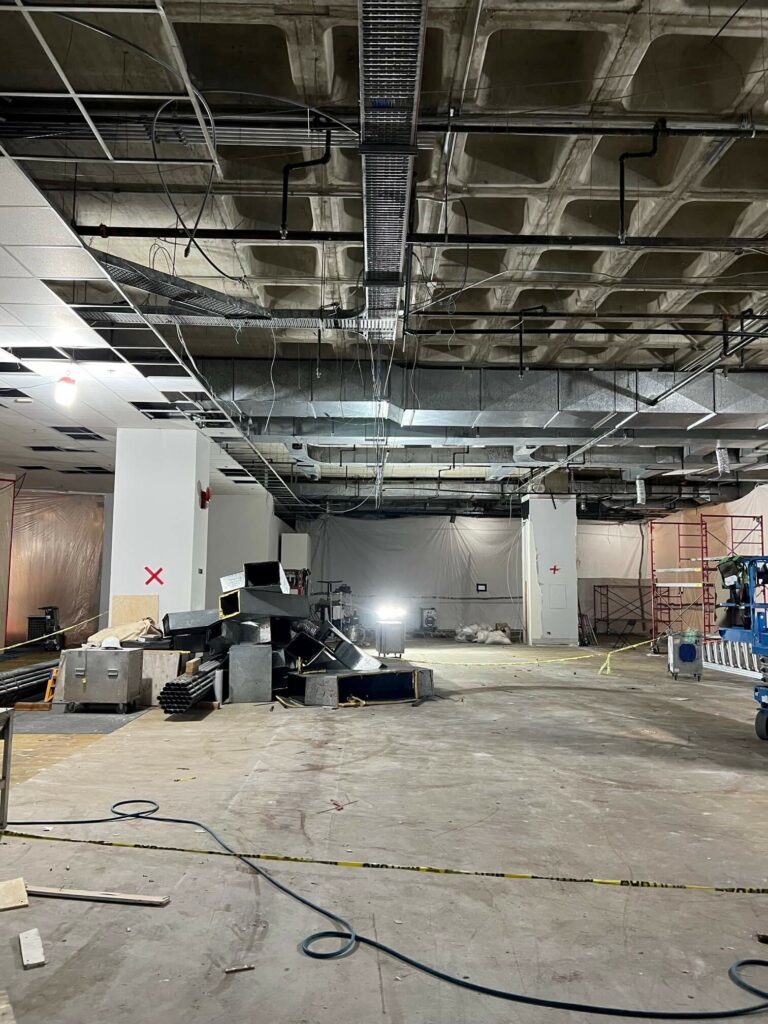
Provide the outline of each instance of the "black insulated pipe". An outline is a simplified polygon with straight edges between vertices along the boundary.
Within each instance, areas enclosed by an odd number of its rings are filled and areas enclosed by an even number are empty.
[[[325,149],[323,155],[318,158],[299,162],[289,163],[284,166],[282,171],[283,179],[282,204],[280,236],[285,239],[288,233],[287,222],[288,217],[289,179],[291,171],[302,168],[327,164],[331,157],[331,130],[327,129],[325,137]]]
[[[625,162],[629,159],[649,158],[655,156],[658,150],[659,133],[666,130],[666,119],[659,119],[654,125],[652,135],[652,144],[650,149],[642,151],[625,151],[619,157],[619,239],[622,244],[626,241],[625,207]]]

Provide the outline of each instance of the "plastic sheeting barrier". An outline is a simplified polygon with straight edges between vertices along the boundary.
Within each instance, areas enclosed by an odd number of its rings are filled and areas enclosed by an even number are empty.
[[[103,534],[103,499],[101,495],[61,495],[23,492],[16,497],[13,525],[9,598],[6,642],[11,643],[27,638],[27,616],[40,615],[39,607],[46,605],[58,606],[61,625],[80,622],[98,614]],[[67,645],[76,645],[94,630],[85,624],[80,631],[67,634]]]

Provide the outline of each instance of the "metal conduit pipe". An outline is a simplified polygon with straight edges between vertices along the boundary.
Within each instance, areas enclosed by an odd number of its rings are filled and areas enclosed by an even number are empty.
[[[705,237],[697,238],[642,236],[627,236],[623,244],[617,236],[486,233],[477,234],[453,233],[424,233],[416,232],[408,235],[405,244],[409,246],[432,246],[497,248],[538,247],[595,250],[610,248],[645,249],[660,249],[672,251],[716,251],[729,252],[756,249],[768,252],[768,240],[760,237]],[[182,228],[161,226],[119,225],[74,225],[73,230],[82,237],[175,239],[188,238]],[[283,240],[279,230],[241,228],[229,229],[200,227],[195,234],[198,239],[250,242]],[[292,232],[285,241],[296,244],[309,243],[359,243],[363,241],[363,233],[354,231],[309,230]]]
[[[289,179],[291,171],[298,169],[328,164],[331,158],[331,131],[326,129],[325,140],[325,147],[323,155],[319,158],[296,162],[288,163],[283,167],[282,174],[283,183],[282,188],[282,200],[280,234],[283,239],[287,237],[288,231],[287,227],[289,192]]]
[[[620,154],[619,159],[619,240],[623,243],[626,238],[625,209],[625,162],[630,159],[643,159],[655,156],[658,150],[659,133],[665,129],[666,123],[664,119],[659,119],[654,126],[652,134],[652,144],[648,150],[638,151],[626,151]]]
[[[619,329],[596,326],[592,327],[526,327],[525,333],[533,335],[619,335],[636,336],[659,335],[680,335],[722,338],[722,331],[714,330],[692,330],[676,327],[665,327],[633,328]],[[410,336],[512,336],[518,337],[518,326],[510,328],[459,328],[455,330],[443,328],[407,328],[404,333]],[[739,332],[730,332],[730,338],[742,338],[746,345],[751,341],[768,338],[768,333]],[[733,356],[743,345],[732,345],[728,354]],[[721,358],[722,352],[717,358]]]

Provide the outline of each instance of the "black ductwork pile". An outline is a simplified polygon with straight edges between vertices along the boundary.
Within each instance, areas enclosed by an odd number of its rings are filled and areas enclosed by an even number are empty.
[[[58,664],[58,659],[25,666],[0,673],[0,706],[9,706],[21,701],[36,699],[43,696],[52,672]]]
[[[181,675],[166,683],[157,701],[167,715],[183,714],[204,701],[215,699],[231,703],[268,703],[277,697],[288,704],[347,703],[356,701],[413,699],[431,690],[431,675],[400,662],[395,670],[361,649],[329,621],[311,621],[308,595],[293,593],[279,562],[246,563],[241,570],[223,578],[218,609],[169,614],[163,620],[165,636],[162,644],[201,656],[203,662],[196,673]],[[214,692],[217,669],[223,669],[220,694]]]

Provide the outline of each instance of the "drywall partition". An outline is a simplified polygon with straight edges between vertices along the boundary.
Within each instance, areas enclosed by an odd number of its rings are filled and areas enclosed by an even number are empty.
[[[5,643],[6,625],[8,606],[12,528],[16,482],[14,477],[0,477],[0,647]]]
[[[216,607],[220,590],[219,581],[221,577],[239,570],[245,562],[277,560],[279,556],[279,535],[291,529],[274,514],[272,495],[261,487],[247,493],[230,495],[214,495],[209,506],[206,598],[205,607]]]
[[[13,527],[8,620],[8,642],[17,642],[26,638],[28,616],[40,615],[39,607],[46,605],[58,606],[62,628],[98,615],[103,534],[103,496],[23,492],[16,497]],[[76,644],[99,628],[99,621],[90,621],[67,635],[67,644]]]
[[[644,635],[650,631],[651,611],[649,596],[649,547],[647,525],[638,523],[612,523],[596,521],[579,521],[577,535],[577,563],[579,606],[600,631],[604,631],[605,624],[600,617],[607,609],[613,620],[610,626],[611,632],[623,632],[626,628],[634,635]],[[599,585],[610,590],[595,604],[595,587]]]
[[[366,625],[374,624],[378,605],[398,603],[406,609],[408,628],[419,628],[421,607],[436,607],[440,629],[478,622],[504,622],[521,629],[520,520],[459,517],[410,517],[376,520],[332,516],[297,525],[297,529],[312,536],[312,592],[318,592],[320,579],[342,580],[352,587],[353,601]]]

